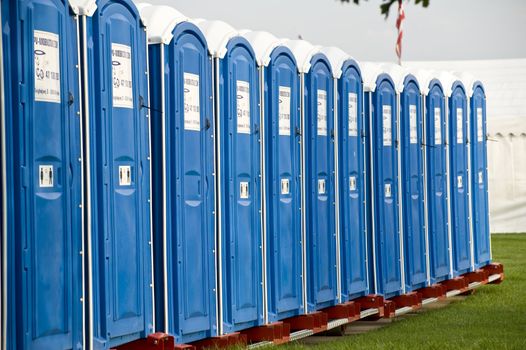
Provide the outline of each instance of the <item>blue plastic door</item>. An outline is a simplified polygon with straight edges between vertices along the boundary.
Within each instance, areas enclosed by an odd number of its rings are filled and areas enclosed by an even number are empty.
[[[451,200],[451,227],[453,247],[453,270],[455,275],[459,275],[469,270],[471,264],[470,241],[469,212],[469,201],[468,156],[469,146],[467,143],[468,138],[467,117],[467,104],[465,91],[463,86],[458,82],[453,85],[452,95],[449,100],[449,110],[450,178]]]
[[[447,159],[446,140],[445,97],[440,83],[435,80],[430,83],[430,89],[426,98],[426,174],[428,221],[428,226],[431,284],[444,280],[449,276],[450,270],[447,203]]]
[[[401,293],[400,242],[399,232],[398,173],[397,106],[394,85],[389,77],[385,75],[380,75],[377,80],[376,90],[373,94],[372,134],[373,150],[372,158],[374,200],[374,233],[375,245],[377,292],[388,298]]]
[[[401,97],[400,129],[401,133],[401,171],[403,218],[405,279],[406,291],[411,291],[425,286],[427,278],[426,240],[425,233],[423,158],[422,100],[419,87],[414,79],[407,79]]]
[[[480,267],[486,265],[491,261],[489,217],[487,169],[486,106],[485,92],[481,84],[476,83],[471,100],[470,112],[471,148],[472,203],[473,213],[472,214],[474,247],[474,259],[476,267]]]
[[[236,37],[229,42],[227,53],[221,64],[221,85],[220,89],[221,113],[221,151],[222,213],[223,217],[222,238],[222,263],[223,323],[225,333],[255,326],[263,323],[262,306],[262,278],[261,267],[262,261],[261,238],[260,156],[259,129],[260,122],[259,107],[259,78],[253,51],[246,40]]]
[[[146,65],[146,36],[137,11],[131,2],[122,0],[98,1],[98,7],[87,28],[89,64],[90,125],[91,187],[90,198],[92,210],[93,287],[94,348],[107,348],[141,338],[153,331],[151,276],[151,238],[149,200],[150,196],[149,131],[147,110],[143,106],[148,104]]]
[[[173,41],[166,47],[165,70],[165,138],[166,219],[166,241],[168,254],[166,263],[168,302],[167,308],[157,312],[165,312],[168,319],[167,331],[175,335],[178,343],[188,342],[212,336],[216,330],[215,310],[214,199],[214,184],[213,173],[214,169],[211,67],[205,39],[194,24],[184,23],[175,28]],[[156,231],[156,235],[163,233]]]
[[[356,64],[351,61],[344,68],[341,77],[338,81],[339,106],[338,129],[339,138],[340,216],[340,224],[341,278],[342,300],[346,301],[368,293],[367,259],[366,244],[366,223],[364,159],[365,143],[363,124],[363,94],[361,74]]]
[[[299,107],[300,89],[300,81],[295,61],[289,50],[279,46],[272,52],[270,64],[265,71],[265,114],[264,119],[265,127],[266,205],[268,306],[270,322],[299,314],[302,310],[302,256],[301,233],[301,186],[300,111]]]
[[[9,239],[14,243],[14,264],[11,271],[15,276],[16,295],[10,295],[10,303],[14,304],[12,310],[16,316],[15,337],[8,339],[10,349],[82,349],[82,267],[81,182],[79,105],[77,24],[66,1],[16,1],[9,16],[10,24],[2,28],[11,28],[11,39],[17,50],[12,56],[13,72],[13,116],[13,129],[6,131],[13,137],[12,151],[14,184],[14,221],[12,235]]]
[[[306,77],[305,91],[306,95],[305,131],[306,153],[306,194],[307,210],[306,214],[307,274],[307,285],[308,310],[311,311],[333,305],[337,302],[336,271],[335,201],[334,154],[334,83],[329,63],[323,55],[319,54],[312,58],[310,71]]]

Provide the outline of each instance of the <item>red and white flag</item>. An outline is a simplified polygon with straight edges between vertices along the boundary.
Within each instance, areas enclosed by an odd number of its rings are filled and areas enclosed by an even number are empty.
[[[401,63],[402,50],[403,28],[403,22],[405,18],[405,12],[404,12],[402,0],[398,0],[399,5],[398,12],[398,17],[396,22],[396,26],[398,30],[398,35],[396,45],[396,53],[398,57],[398,61],[400,65]]]

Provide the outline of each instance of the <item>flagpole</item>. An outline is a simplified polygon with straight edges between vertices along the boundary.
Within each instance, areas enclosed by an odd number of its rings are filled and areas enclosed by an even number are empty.
[[[403,28],[403,22],[405,18],[405,12],[404,12],[402,0],[398,0],[398,17],[396,23],[396,27],[398,31],[396,46],[395,50],[398,58],[398,63],[401,67],[402,63],[401,57],[402,55],[402,50]]]

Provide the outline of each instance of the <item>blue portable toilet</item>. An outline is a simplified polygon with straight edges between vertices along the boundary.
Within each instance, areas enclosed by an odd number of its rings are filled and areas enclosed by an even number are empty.
[[[153,306],[152,254],[150,182],[150,164],[148,96],[147,47],[146,31],[137,9],[131,0],[101,0],[82,11],[83,86],[85,98],[85,121],[84,125],[86,177],[86,209],[88,253],[88,285],[90,297],[88,311],[90,345],[97,349],[107,349],[145,337],[154,331]]]
[[[398,127],[397,115],[398,111],[398,102],[395,83],[383,68],[377,65],[365,63],[361,65],[364,82],[365,100],[369,100],[370,105],[367,110],[371,113],[366,116],[369,139],[369,148],[367,156],[370,160],[368,175],[371,182],[369,186],[370,190],[370,240],[372,247],[373,270],[375,285],[375,293],[381,294],[387,299],[404,293],[405,287],[403,276],[403,261],[401,241],[402,234],[399,219],[401,211],[399,200]]]
[[[3,270],[2,331],[1,349],[82,349],[84,345],[83,318],[83,268],[82,192],[81,133],[80,123],[81,101],[79,87],[78,24],[74,9],[68,1],[29,0],[25,1],[5,1],[1,2],[2,22],[2,72],[2,163],[2,249]]]
[[[448,156],[449,189],[450,233],[450,252],[452,264],[452,276],[456,277],[471,270],[470,214],[469,181],[469,163],[468,122],[467,118],[468,110],[467,97],[465,87],[457,77],[447,73],[442,73],[441,78],[447,100],[446,105],[448,106],[447,121],[447,133],[449,149]]]
[[[336,164],[337,182],[336,194],[337,200],[337,227],[339,231],[339,256],[341,301],[345,302],[369,294],[369,283],[367,253],[366,209],[365,186],[365,143],[363,117],[363,86],[360,67],[357,62],[341,49],[334,47],[328,47],[321,50],[328,58],[332,65],[337,101],[336,105],[337,125],[335,129],[337,133],[337,160]]]
[[[152,181],[154,254],[156,305],[156,329],[174,335],[177,343],[186,343],[214,336],[217,332],[215,271],[215,198],[212,81],[211,61],[205,38],[197,26],[187,21],[186,17],[169,6],[146,6],[139,11],[147,27],[149,48],[150,100],[152,127]]]
[[[487,144],[486,109],[486,98],[484,86],[480,81],[475,81],[468,74],[463,77],[465,88],[468,89],[469,103],[469,111],[468,122],[470,126],[470,157],[471,201],[472,245],[472,268],[479,268],[489,264],[491,261],[491,242],[489,220],[488,185]]]
[[[247,32],[242,35],[250,42],[255,52],[259,68],[261,87],[260,93],[262,122],[261,133],[263,156],[262,183],[264,223],[263,228],[263,245],[265,252],[265,259],[263,275],[265,292],[264,297],[264,314],[265,324],[301,314],[304,308],[302,280],[303,265],[302,252],[301,190],[302,186],[301,171],[301,147],[300,78],[295,58],[291,51],[283,45],[282,41],[268,32]]]
[[[383,66],[393,79],[398,94],[399,106],[397,116],[399,126],[399,161],[400,205],[401,210],[400,223],[402,230],[402,244],[403,276],[405,283],[405,293],[425,287],[428,283],[427,250],[427,241],[425,221],[424,174],[423,126],[423,112],[422,97],[418,80],[415,76],[405,69],[398,65],[391,64]]]
[[[446,99],[442,85],[434,72],[419,71],[420,86],[425,99],[424,126],[425,173],[426,183],[425,190],[428,240],[429,248],[428,256],[429,262],[429,278],[431,284],[440,282],[449,278],[451,269],[448,199],[448,180],[447,165],[448,153],[446,119]]]
[[[315,311],[339,303],[338,278],[339,267],[337,257],[339,255],[337,230],[335,217],[336,213],[335,190],[335,142],[334,101],[334,81],[331,66],[327,57],[316,47],[303,40],[286,40],[285,45],[294,53],[300,74],[302,93],[302,131],[304,138],[302,153],[303,173],[307,180],[303,184],[303,191],[304,239],[305,245],[304,258],[305,264],[307,312]]]
[[[262,267],[263,251],[262,247],[261,178],[260,148],[261,136],[259,105],[259,78],[255,54],[249,42],[237,31],[229,25],[220,21],[198,21],[197,24],[207,39],[209,51],[213,58],[216,140],[217,183],[218,249],[218,281],[221,305],[219,312],[219,334],[230,333],[263,324],[263,308]]]

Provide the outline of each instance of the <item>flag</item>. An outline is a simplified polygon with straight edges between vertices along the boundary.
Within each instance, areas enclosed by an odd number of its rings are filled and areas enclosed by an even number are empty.
[[[403,27],[403,22],[405,18],[405,12],[404,12],[402,0],[398,0],[399,5],[398,12],[398,17],[396,23],[396,27],[398,30],[398,35],[396,45],[396,53],[398,57],[398,61],[400,65],[401,63],[402,49]]]

